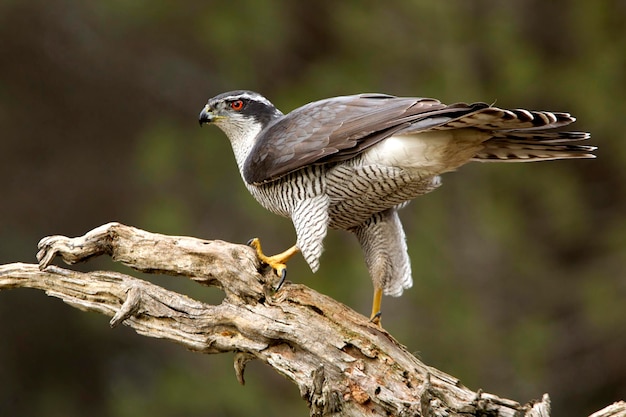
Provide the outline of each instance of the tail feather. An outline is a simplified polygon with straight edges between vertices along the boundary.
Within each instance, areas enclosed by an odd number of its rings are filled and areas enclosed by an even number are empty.
[[[580,132],[564,132],[546,133],[538,138],[535,134],[530,139],[519,132],[512,132],[510,136],[492,138],[483,143],[483,148],[471,160],[482,162],[527,162],[547,160],[568,159],[595,158],[593,152],[597,147],[566,143],[586,139],[590,136],[586,133]]]
[[[578,141],[585,140],[590,138],[590,134],[586,132],[556,132],[534,131],[500,131],[498,132],[493,132],[492,138],[501,139],[506,139],[532,142],[534,143],[539,142],[545,144],[559,144]]]
[[[487,139],[482,144],[483,148],[472,158],[473,161],[490,162],[525,162],[547,160],[581,158],[595,158],[594,151],[597,147],[580,145],[571,143],[591,138],[588,132],[573,132],[551,131],[573,123],[576,119],[567,112],[532,111],[523,109],[504,109],[483,105],[473,105],[474,110],[461,115],[434,128],[431,130],[443,130],[465,128],[474,128],[488,133]]]
[[[557,128],[573,123],[576,119],[568,113],[560,112],[538,111],[531,111],[523,109],[503,109],[495,107],[483,107],[472,112],[464,114],[445,123],[435,128],[434,130],[441,130],[459,128],[472,127],[484,130],[504,131],[509,130],[541,130]]]

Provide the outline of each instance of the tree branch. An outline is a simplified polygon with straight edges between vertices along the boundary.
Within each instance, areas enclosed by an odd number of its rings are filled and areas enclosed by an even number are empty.
[[[145,336],[167,339],[202,353],[235,352],[235,369],[238,380],[243,384],[245,363],[256,358],[263,361],[298,385],[302,397],[308,402],[311,416],[351,416],[378,415],[413,416],[550,416],[550,402],[546,393],[541,400],[522,405],[514,401],[467,389],[456,378],[421,363],[385,331],[342,304],[301,285],[287,284],[277,293],[273,292],[274,273],[262,268],[251,247],[223,242],[155,234],[117,223],[109,223],[76,238],[53,236],[42,239],[38,256],[40,266],[17,263],[0,266],[0,289],[27,287],[40,289],[81,310],[98,312],[111,317],[111,327],[123,323]],[[186,276],[203,285],[216,286],[225,291],[225,299],[218,305],[209,305],[130,276],[112,272],[77,272],[49,265],[57,255],[70,264],[107,253],[115,260],[140,271]],[[626,403],[619,402],[596,413],[592,417],[626,416]]]

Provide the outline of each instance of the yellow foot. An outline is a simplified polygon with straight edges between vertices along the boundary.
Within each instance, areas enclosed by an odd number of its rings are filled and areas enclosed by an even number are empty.
[[[260,261],[270,266],[280,278],[279,284],[276,288],[276,292],[281,288],[286,278],[286,262],[294,255],[300,251],[295,245],[283,252],[272,256],[266,256],[262,251],[260,240],[257,238],[253,238],[248,243],[248,245],[254,248]]]
[[[370,322],[382,327],[381,324],[381,305],[383,292],[382,288],[375,287],[374,295],[373,300],[372,307],[372,311],[370,319]]]

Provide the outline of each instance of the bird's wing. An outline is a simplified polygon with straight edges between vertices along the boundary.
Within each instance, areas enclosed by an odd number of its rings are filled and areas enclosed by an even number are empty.
[[[434,99],[422,98],[403,98],[380,94],[362,94],[332,98],[310,103],[291,112],[261,132],[244,165],[244,177],[248,183],[265,183],[311,164],[335,162],[351,158],[381,140],[410,126],[412,132],[428,129],[445,123],[461,114],[466,114],[473,109],[475,105],[458,104],[447,106]]]
[[[497,131],[509,138],[514,132],[522,132],[525,137],[550,139],[543,130],[564,126],[576,120],[567,113],[532,111],[518,109],[508,110],[492,107],[485,103],[460,103],[445,105],[434,99],[397,97],[381,94],[361,94],[333,98],[310,103],[293,111],[267,127],[261,132],[244,165],[244,178],[248,183],[259,184],[269,182],[309,165],[342,161],[354,157],[373,145],[395,134],[412,134],[428,130],[474,128],[489,131],[498,137]],[[559,134],[553,142],[564,142],[585,139],[589,135],[574,133],[571,138]],[[588,152],[591,148],[577,147],[575,152]]]

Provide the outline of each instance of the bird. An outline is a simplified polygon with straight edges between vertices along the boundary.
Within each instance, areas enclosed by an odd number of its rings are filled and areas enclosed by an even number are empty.
[[[588,132],[554,130],[576,121],[569,113],[520,109],[502,109],[482,102],[445,104],[433,98],[401,97],[379,93],[369,93],[332,97],[309,103],[284,114],[261,94],[246,89],[222,93],[210,99],[199,114],[199,125],[212,124],[220,128],[229,139],[240,174],[247,189],[262,206],[271,212],[291,219],[295,229],[296,243],[284,252],[271,256],[264,255],[259,239],[249,241],[262,263],[271,266],[280,279],[277,291],[285,281],[287,260],[300,252],[313,272],[318,271],[327,229],[345,230],[355,235],[362,249],[374,289],[370,321],[380,325],[382,295],[399,296],[413,284],[405,233],[397,212],[412,200],[439,188],[442,174],[453,171],[469,162],[525,162],[594,157],[595,147],[574,143],[591,138]]]

